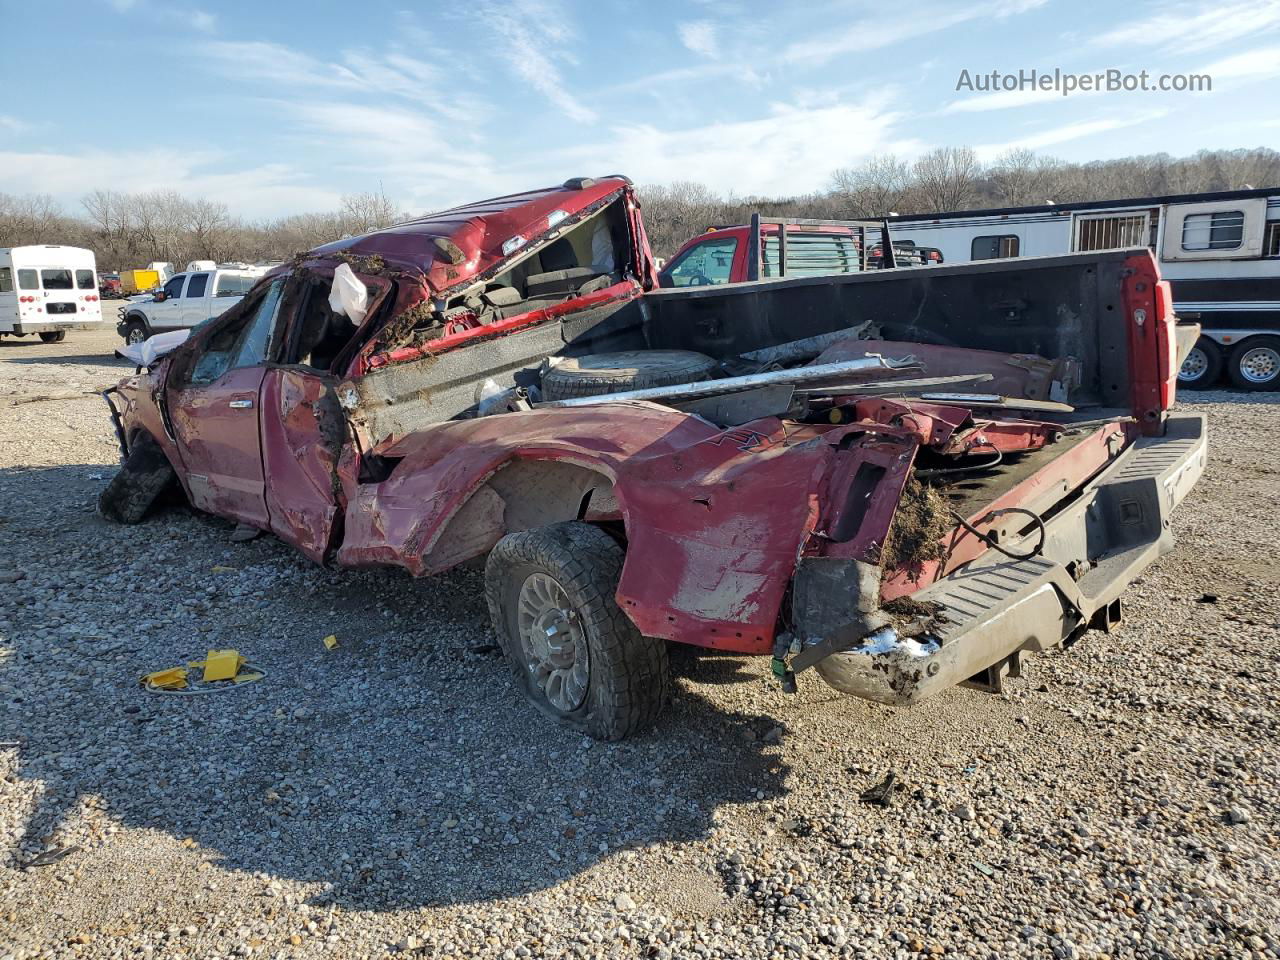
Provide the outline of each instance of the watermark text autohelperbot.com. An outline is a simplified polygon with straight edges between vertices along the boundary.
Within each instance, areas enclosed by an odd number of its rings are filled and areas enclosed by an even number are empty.
[[[1057,92],[1064,96],[1080,92],[1212,92],[1212,77],[1207,74],[1154,74],[1149,71],[1128,72],[1113,68],[1090,73],[1071,73],[1056,69],[1050,72],[1033,69],[1024,69],[1013,72],[990,71],[978,72],[962,69],[957,81],[956,91],[987,93],[1023,91]]]

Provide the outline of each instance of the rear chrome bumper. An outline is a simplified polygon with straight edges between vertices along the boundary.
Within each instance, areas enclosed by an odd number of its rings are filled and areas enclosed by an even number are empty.
[[[992,550],[974,563],[913,595],[918,600],[937,604],[941,612],[925,632],[913,638],[900,636],[891,626],[879,630],[847,649],[828,655],[814,665],[822,679],[840,692],[887,704],[909,705],[1008,661],[1018,653],[1048,650],[1097,617],[1105,617],[1125,588],[1155,560],[1174,546],[1168,517],[1204,472],[1207,442],[1203,415],[1171,415],[1164,436],[1141,438],[1084,488],[1072,504],[1047,522],[1044,553],[1028,560],[1010,561]]]

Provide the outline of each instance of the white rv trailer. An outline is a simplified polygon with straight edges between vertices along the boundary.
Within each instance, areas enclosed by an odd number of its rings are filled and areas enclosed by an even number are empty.
[[[1253,390],[1280,390],[1280,187],[1272,188],[1066,204],[899,216],[890,220],[895,239],[940,248],[946,263],[1144,246],[1156,253],[1162,276],[1171,282],[1177,315],[1202,325],[1202,336],[1180,371],[1182,385],[1211,387],[1225,371],[1236,387]]]
[[[102,317],[95,259],[91,250],[61,245],[33,245],[0,249],[0,337],[38,334],[41,340],[50,343],[62,341],[68,330],[98,327],[102,324]]]

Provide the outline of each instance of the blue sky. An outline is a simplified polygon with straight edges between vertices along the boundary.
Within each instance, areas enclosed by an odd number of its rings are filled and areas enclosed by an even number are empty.
[[[89,189],[170,189],[223,201],[236,213],[253,218],[333,208],[344,193],[379,189],[413,212],[590,174],[625,172],[641,184],[698,179],[723,193],[785,195],[823,188],[832,169],[886,151],[909,158],[937,145],[972,145],[986,159],[1019,145],[1071,160],[1279,144],[1280,0],[1069,2],[1065,0],[818,0],[806,3],[687,0],[631,4],[615,0],[487,0],[421,4],[362,2],[163,3],[158,0],[0,1],[9,38],[1,70],[7,95],[0,109],[0,191],[52,193],[72,208]],[[980,93],[955,90],[960,72],[1034,70],[1210,73],[1211,93]]]

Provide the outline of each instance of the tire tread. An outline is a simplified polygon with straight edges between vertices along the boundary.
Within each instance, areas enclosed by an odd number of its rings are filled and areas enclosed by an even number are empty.
[[[622,549],[605,531],[583,522],[569,522],[507,535],[494,547],[486,564],[486,599],[495,632],[521,686],[536,703],[536,695],[526,687],[519,638],[509,635],[506,599],[511,588],[511,578],[523,570],[542,570],[555,576],[574,602],[588,637],[591,660],[591,677],[587,703],[573,715],[560,718],[598,739],[619,741],[653,724],[670,698],[671,680],[665,641],[642,636],[615,601],[615,594],[625,556]]]

